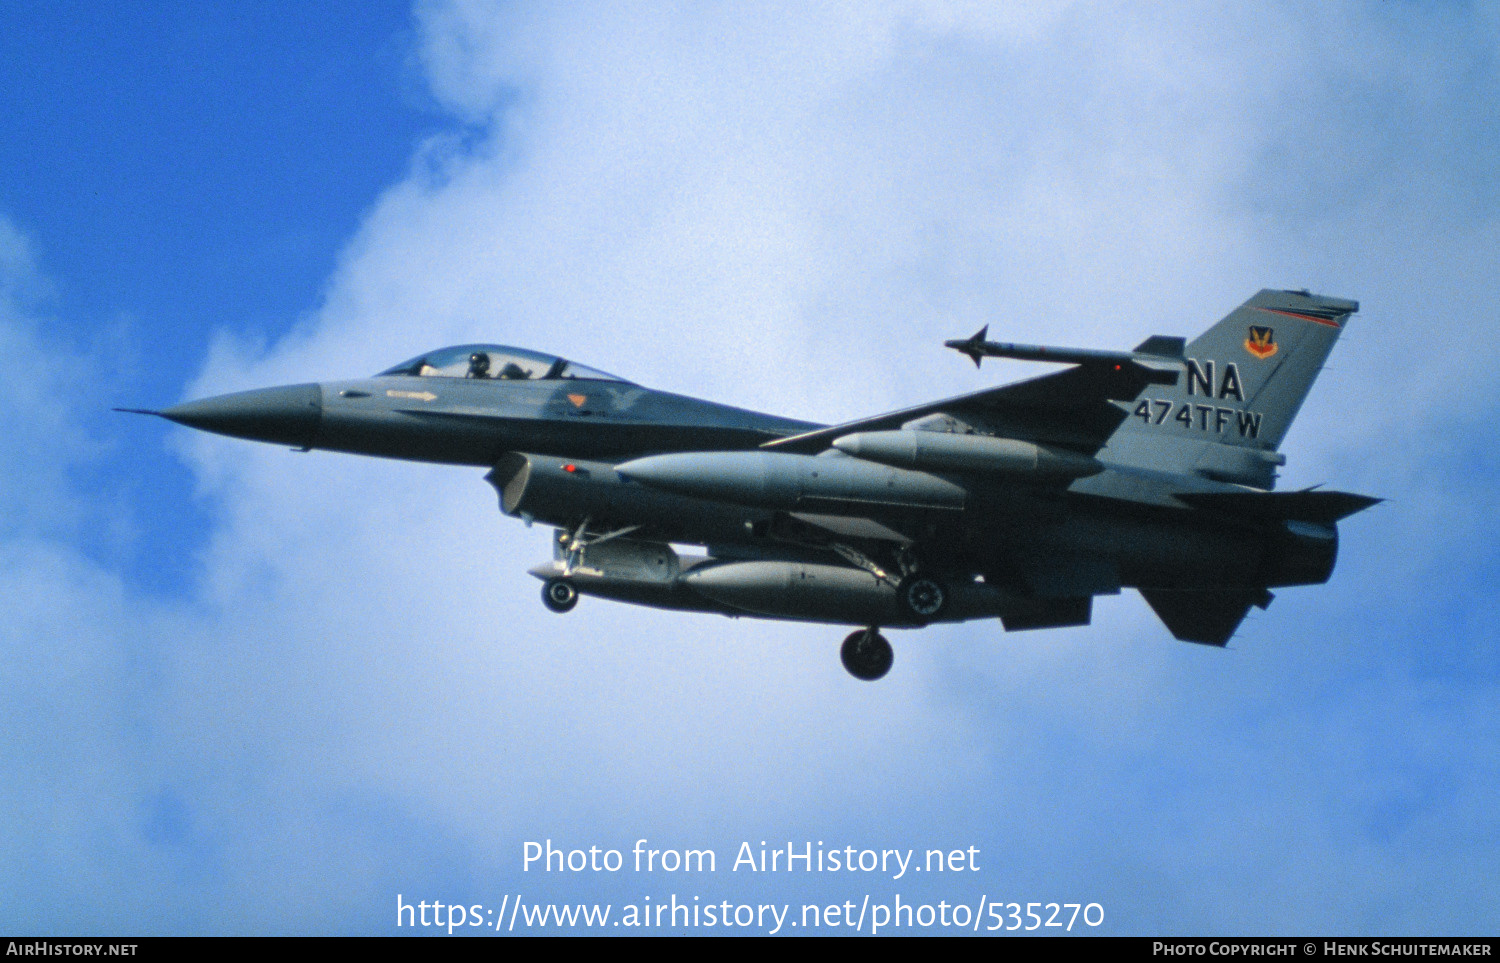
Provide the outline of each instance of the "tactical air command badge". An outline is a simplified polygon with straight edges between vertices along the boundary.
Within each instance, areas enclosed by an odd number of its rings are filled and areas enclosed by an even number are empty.
[[[1266,326],[1250,326],[1248,330],[1248,337],[1244,344],[1245,349],[1253,355],[1262,360],[1269,358],[1277,352],[1278,346],[1274,340],[1274,329]]]

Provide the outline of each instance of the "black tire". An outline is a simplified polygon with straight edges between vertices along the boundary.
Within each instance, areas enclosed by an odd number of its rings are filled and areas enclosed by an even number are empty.
[[[948,606],[950,599],[950,592],[944,583],[936,579],[924,576],[914,575],[902,581],[898,588],[898,598],[904,612],[913,620],[920,623],[926,623],[938,619]]]
[[[848,636],[841,647],[841,661],[848,672],[854,677],[863,681],[875,681],[887,674],[893,663],[893,651],[888,641],[874,628],[859,630]]]
[[[550,610],[559,614],[568,612],[574,608],[578,601],[579,594],[576,588],[569,580],[559,577],[548,579],[544,584],[542,590],[542,598],[545,606]]]

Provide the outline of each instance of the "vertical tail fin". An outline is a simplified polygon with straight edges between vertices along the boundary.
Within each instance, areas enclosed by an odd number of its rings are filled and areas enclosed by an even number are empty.
[[[1358,310],[1358,302],[1291,291],[1264,289],[1183,348],[1183,372],[1176,385],[1148,387],[1131,405],[1130,414],[1110,439],[1101,455],[1116,463],[1176,471],[1263,488],[1273,487],[1276,467],[1285,462],[1277,450],[1349,316]],[[1136,350],[1144,351],[1162,339],[1152,338]]]

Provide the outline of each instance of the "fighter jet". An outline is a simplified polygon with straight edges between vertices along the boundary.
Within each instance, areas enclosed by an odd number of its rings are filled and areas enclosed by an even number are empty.
[[[990,342],[987,329],[947,345],[975,361],[1001,356],[1067,366],[1034,378],[834,426],[782,418],[659,391],[548,354],[491,344],[468,344],[429,352],[364,379],[275,387],[193,401],[147,413],[218,434],[289,446],[485,468],[505,514],[555,527],[552,559],[533,568],[548,609],[566,613],[585,595],[667,609],[853,626],[840,651],[844,667],[858,679],[879,679],[892,667],[893,650],[880,630],[995,618],[1009,631],[1088,625],[1094,597],[1135,588],[1179,640],[1224,647],[1252,607],[1267,608],[1274,588],[1324,583],[1335,565],[1339,522],[1380,499],[1328,490],[1273,491],[1286,432],[1357,302],[1295,291],[1262,290],[1195,340],[1154,335],[1129,352]]]

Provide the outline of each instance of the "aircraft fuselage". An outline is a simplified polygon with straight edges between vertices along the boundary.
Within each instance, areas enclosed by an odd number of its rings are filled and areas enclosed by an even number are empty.
[[[948,344],[971,358],[1012,357],[1070,364],[1064,371],[830,427],[653,390],[554,356],[497,345],[461,345],[430,352],[371,378],[271,388],[188,402],[155,414],[202,430],[294,447],[487,468],[504,513],[557,527],[553,562],[535,568],[548,607],[567,612],[582,593],[663,608],[866,626],[844,641],[844,663],[858,678],[879,678],[890,666],[890,647],[876,629],[998,616],[1008,630],[1088,625],[1093,597],[1135,587],[1178,639],[1223,646],[1252,606],[1267,607],[1272,587],[1321,583],[1330,577],[1338,547],[1337,521],[1379,500],[1337,491],[1273,492],[1281,439],[1357,302],[1266,289],[1193,341],[1155,335],[1130,352],[988,342],[984,332]],[[702,556],[678,555],[681,544],[705,547]]]

